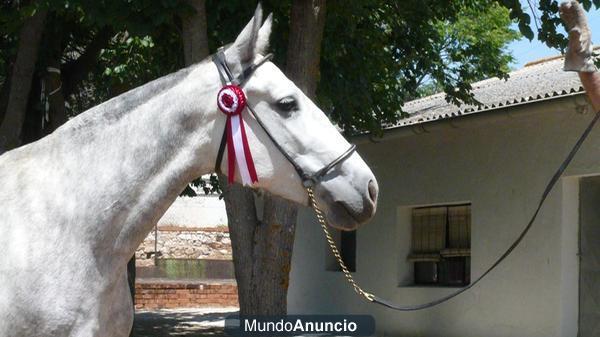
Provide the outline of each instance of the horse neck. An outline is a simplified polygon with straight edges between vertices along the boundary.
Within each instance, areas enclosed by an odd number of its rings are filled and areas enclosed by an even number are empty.
[[[85,221],[86,231],[98,258],[117,259],[118,264],[129,259],[150,230],[189,182],[203,174],[211,172],[224,125],[224,118],[218,118],[216,111],[216,92],[220,83],[215,69],[208,69],[213,64],[205,63],[183,72],[178,80],[169,77],[152,82],[90,110],[61,129],[57,130],[56,138],[66,140],[70,148],[66,151],[76,154],[69,159],[75,164],[70,172],[69,180],[78,182],[79,195],[85,196],[80,221]]]

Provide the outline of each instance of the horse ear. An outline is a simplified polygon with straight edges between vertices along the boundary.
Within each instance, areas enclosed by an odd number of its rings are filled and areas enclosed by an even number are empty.
[[[255,55],[256,46],[263,14],[261,4],[259,3],[255,11],[254,16],[249,22],[238,36],[232,46],[227,51],[227,59],[232,62],[239,62],[239,64],[243,64],[252,61]]]
[[[269,39],[271,34],[273,17],[272,19],[272,13],[268,15],[268,16],[259,31],[255,49],[255,54],[265,55],[267,52],[269,44]]]

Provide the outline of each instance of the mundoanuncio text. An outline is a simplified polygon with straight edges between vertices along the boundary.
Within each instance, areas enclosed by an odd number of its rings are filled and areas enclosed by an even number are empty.
[[[303,321],[300,319],[296,319],[295,322],[282,320],[276,321],[272,321],[266,322],[255,319],[244,319],[244,332],[297,332],[310,333],[321,332],[325,333],[330,332],[355,332],[358,328],[356,323],[352,321],[348,322],[345,318],[343,321],[331,322],[319,322]]]

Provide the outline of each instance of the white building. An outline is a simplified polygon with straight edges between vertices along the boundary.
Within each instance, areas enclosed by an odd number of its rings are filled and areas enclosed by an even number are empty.
[[[355,256],[356,271],[352,274],[366,290],[399,303],[416,304],[439,298],[456,290],[456,285],[477,278],[502,254],[519,234],[531,216],[546,184],[594,115],[576,75],[562,71],[562,60],[556,59],[532,65],[512,73],[508,81],[491,79],[473,85],[475,97],[485,105],[478,107],[457,107],[445,102],[443,93],[408,103],[404,109],[413,116],[390,127],[384,138],[377,143],[358,138],[359,151],[377,176],[380,187],[379,209],[374,220],[357,231],[355,239],[346,234],[344,248],[350,261]],[[376,316],[377,336],[442,336],[447,337],[540,336],[600,336],[600,126],[597,126],[549,197],[530,233],[510,257],[477,286],[456,298],[435,308],[417,312],[396,312],[365,301],[355,295],[340,271],[332,271],[333,262],[316,219],[309,209],[302,210],[296,232],[291,283],[288,297],[290,313],[364,313]]]

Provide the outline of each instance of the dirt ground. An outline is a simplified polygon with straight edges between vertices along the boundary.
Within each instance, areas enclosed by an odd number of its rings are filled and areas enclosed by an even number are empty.
[[[237,313],[238,308],[232,307],[228,308],[201,308],[179,309],[143,310],[136,311],[132,335],[134,337],[180,336],[199,336],[222,337],[226,336],[223,330],[226,315]]]

